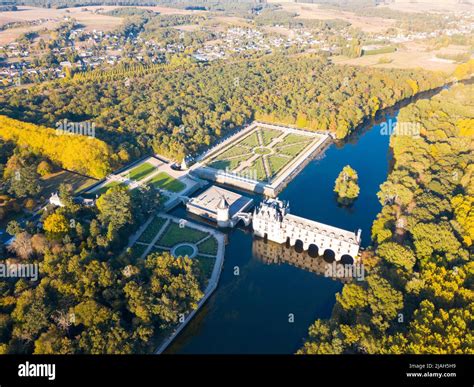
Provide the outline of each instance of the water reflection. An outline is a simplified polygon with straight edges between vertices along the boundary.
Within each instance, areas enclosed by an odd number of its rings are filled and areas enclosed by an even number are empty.
[[[309,252],[305,251],[298,252],[294,247],[290,247],[284,244],[279,244],[271,241],[267,241],[261,238],[253,238],[252,253],[255,258],[268,265],[273,265],[288,264],[306,271],[311,272],[317,275],[327,276],[328,267],[333,265],[334,259],[322,256],[311,256]],[[339,278],[329,277],[332,279],[345,283],[350,282],[352,278]],[[343,265],[342,261],[341,263],[335,263],[338,265]]]

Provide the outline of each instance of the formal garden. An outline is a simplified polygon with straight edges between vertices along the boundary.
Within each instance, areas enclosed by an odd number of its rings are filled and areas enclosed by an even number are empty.
[[[196,260],[200,269],[201,277],[201,283],[205,287],[215,265],[219,244],[211,229],[190,222],[185,220],[181,220],[167,216],[162,216],[156,215],[143,231],[131,248],[131,255],[136,259],[143,259],[151,253],[156,253],[167,252],[176,258],[181,257],[187,257]]]
[[[186,188],[186,184],[175,178],[165,171],[160,170],[161,163],[155,159],[151,158],[143,162],[138,165],[122,171],[104,181],[104,183],[96,186],[81,195],[85,197],[94,198],[103,194],[113,187],[121,185],[126,186],[133,190],[142,185],[150,185],[157,189],[162,190],[162,198],[170,198],[166,193],[172,194],[181,192]]]
[[[243,137],[232,143],[214,156],[207,160],[206,165],[211,168],[233,173],[238,173],[249,178],[264,182],[270,182],[275,179],[280,171],[312,144],[320,138],[313,133],[308,134],[301,131],[301,134],[285,130],[285,128],[279,129],[270,128],[262,125],[258,125]]]

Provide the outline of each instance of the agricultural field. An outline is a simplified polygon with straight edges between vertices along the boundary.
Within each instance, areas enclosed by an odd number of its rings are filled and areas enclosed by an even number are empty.
[[[393,19],[378,17],[360,16],[352,12],[346,11],[341,11],[322,7],[318,4],[286,2],[281,2],[278,0],[270,0],[271,3],[281,3],[282,9],[285,11],[298,14],[297,18],[319,20],[332,20],[337,19],[345,21],[351,24],[352,27],[360,29],[365,32],[377,33],[385,31],[396,24]]]
[[[318,139],[320,138],[312,134],[310,135],[298,132],[266,126],[262,124],[256,124],[254,128],[242,138],[224,148],[222,152],[218,153],[204,163],[209,167],[218,170],[225,170],[232,173],[238,173],[250,179],[265,182],[271,182],[278,174],[281,170]]]
[[[393,52],[368,55],[364,55],[358,58],[350,58],[343,56],[335,56],[333,60],[335,64],[382,68],[413,69],[422,68],[434,71],[442,71],[448,73],[454,71],[458,64],[453,60],[442,59],[446,56],[466,55],[470,51],[468,46],[451,45],[438,49],[432,49],[428,43],[422,42],[408,42],[397,48],[397,51]]]
[[[66,184],[71,185],[74,192],[78,192],[82,190],[95,183],[96,180],[71,172],[63,170],[59,172],[55,173],[42,177],[42,196],[49,197],[53,193],[58,191],[61,184]]]
[[[10,43],[21,36],[23,33],[35,31],[39,32],[45,29],[52,30],[58,27],[65,17],[76,19],[87,31],[91,31],[95,29],[105,31],[110,31],[122,24],[123,18],[105,15],[93,12],[98,8],[109,8],[107,7],[87,7],[87,11],[82,8],[68,8],[58,9],[50,8],[24,7],[20,6],[17,11],[0,12],[0,26],[10,23],[32,22],[44,19],[44,23],[36,25],[7,29],[0,31],[0,45],[5,45]]]

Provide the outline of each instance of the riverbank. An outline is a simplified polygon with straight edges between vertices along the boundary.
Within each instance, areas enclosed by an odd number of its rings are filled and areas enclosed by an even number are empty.
[[[218,248],[215,262],[211,276],[209,279],[207,287],[204,291],[204,295],[198,303],[197,307],[190,312],[185,318],[176,328],[167,339],[159,345],[154,354],[160,354],[164,352],[173,341],[192,319],[195,315],[203,306],[217,288],[224,261],[225,247],[225,236],[216,230],[196,224],[193,224],[193,228],[211,233],[218,241]],[[166,216],[166,218],[172,219],[172,217]],[[188,222],[186,226],[190,226]]]
[[[226,248],[226,255],[218,292],[214,293],[206,307],[202,308],[169,347],[165,353],[200,354],[272,354],[293,353],[302,346],[309,326],[318,318],[329,318],[335,303],[335,295],[342,290],[342,283],[334,281],[305,268],[290,264],[292,255],[289,250],[287,259],[262,259],[251,252],[263,250],[254,248],[253,236],[241,228],[228,233],[229,242]],[[280,195],[281,199],[290,200],[292,212],[302,214],[308,218],[348,230],[362,228],[362,246],[370,246],[372,224],[381,208],[377,195],[380,185],[385,181],[392,166],[392,156],[389,146],[390,135],[385,133],[383,129],[389,123],[397,125],[398,109],[414,101],[437,93],[446,86],[417,94],[417,97],[401,101],[397,105],[379,112],[374,118],[368,119],[346,140],[337,142],[316,159],[312,160],[286,187]],[[359,172],[361,192],[359,197],[351,208],[339,206],[333,192],[334,181],[342,168],[348,163]],[[184,210],[177,208],[173,214],[186,217]],[[291,324],[287,318],[292,313],[294,320]],[[262,198],[254,195],[256,205]]]

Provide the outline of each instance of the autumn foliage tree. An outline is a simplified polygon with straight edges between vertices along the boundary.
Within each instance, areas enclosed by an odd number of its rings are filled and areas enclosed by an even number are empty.
[[[334,192],[336,192],[338,201],[343,204],[350,204],[358,197],[360,190],[358,183],[358,175],[356,171],[348,165],[342,169],[335,182]]]
[[[366,254],[374,264],[366,276],[366,281],[346,284],[337,298],[331,320],[317,320],[309,329],[310,338],[299,352],[308,354],[319,353],[474,354],[472,327],[474,320],[474,270],[472,238],[474,232],[472,206],[474,195],[474,171],[472,167],[472,153],[474,149],[474,136],[464,125],[474,118],[474,86],[460,84],[440,93],[429,100],[421,100],[400,110],[398,119],[402,122],[416,122],[423,128],[417,136],[394,133],[390,142],[395,160],[393,168],[378,195],[383,207],[373,225],[372,233],[373,239],[372,246]]]
[[[111,156],[111,152],[109,148],[104,142],[97,139],[79,135],[60,135],[53,129],[12,119],[5,116],[0,116],[0,125],[2,129],[0,132],[0,137],[8,141],[12,141],[19,145],[27,147],[36,152],[43,155],[64,168],[89,175],[98,178],[103,178],[111,169],[110,162]]]

